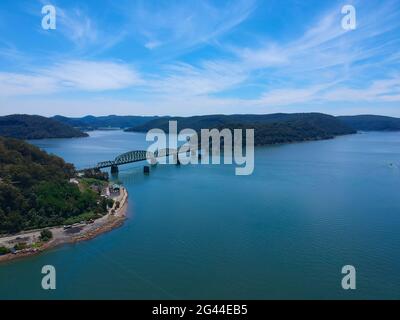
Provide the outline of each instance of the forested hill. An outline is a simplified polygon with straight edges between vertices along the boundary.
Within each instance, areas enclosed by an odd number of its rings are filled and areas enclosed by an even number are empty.
[[[61,116],[54,116],[52,119],[74,127],[86,130],[90,130],[110,128],[127,128],[126,131],[146,132],[150,129],[155,128],[159,128],[168,131],[168,120],[178,120],[179,129],[186,128],[191,128],[197,131],[203,128],[214,128],[239,124],[242,126],[249,126],[253,125],[258,127],[267,123],[282,123],[303,121],[317,126],[324,125],[327,132],[336,127],[340,132],[350,128],[356,131],[361,130],[367,131],[372,130],[382,131],[389,130],[400,130],[400,118],[371,115],[349,116],[342,116],[336,117],[341,123],[335,122],[332,116],[319,113],[297,113],[291,114],[277,113],[275,114],[253,115],[252,114],[242,115],[212,115],[185,117],[153,116],[119,116],[115,115],[103,116],[88,116],[77,118],[72,118]]]
[[[355,116],[343,116],[337,117],[344,123],[358,131],[400,131],[400,118],[388,117],[389,116],[366,115],[359,115]]]
[[[21,140],[0,137],[0,234],[17,232],[23,230],[58,225],[62,224],[70,218],[79,216],[88,212],[103,212],[104,208],[98,204],[99,198],[92,190],[81,192],[75,184],[69,183],[69,178],[75,174],[73,165],[65,163],[61,158],[47,154],[36,147]]]
[[[355,131],[335,117],[329,115],[318,113],[305,113],[289,114],[277,113],[279,114],[259,115],[220,115],[200,116],[184,118],[182,117],[167,117],[154,120],[143,125],[128,129],[127,131],[132,131],[145,132],[153,128],[158,128],[168,132],[168,121],[173,120],[177,120],[178,124],[178,130],[189,128],[195,130],[216,128],[220,129],[225,128],[235,129],[234,128],[255,128],[255,145],[261,145],[311,140],[328,139],[338,135],[350,134],[355,133]]]
[[[10,115],[6,116],[0,117],[0,136],[17,138],[20,139],[33,139],[56,138],[63,138],[84,137],[88,135],[68,125],[55,120],[40,116],[32,115]]]
[[[102,128],[127,128],[135,126],[141,125],[147,122],[159,118],[156,116],[116,116],[118,115],[100,116],[97,117],[93,116],[87,116],[79,118],[71,118],[58,115],[53,117],[53,119],[77,128],[88,130],[92,130]]]

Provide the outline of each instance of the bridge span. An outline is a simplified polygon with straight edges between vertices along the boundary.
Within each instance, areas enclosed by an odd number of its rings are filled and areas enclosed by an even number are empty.
[[[118,172],[118,166],[126,164],[149,160],[151,164],[156,164],[158,159],[164,157],[174,156],[175,163],[179,164],[179,160],[178,155],[182,153],[187,153],[191,151],[189,150],[178,151],[177,149],[166,148],[164,149],[157,150],[153,152],[141,150],[136,150],[125,153],[118,156],[113,160],[99,162],[95,166],[91,168],[87,168],[81,171],[87,170],[111,168],[111,172],[114,173]]]

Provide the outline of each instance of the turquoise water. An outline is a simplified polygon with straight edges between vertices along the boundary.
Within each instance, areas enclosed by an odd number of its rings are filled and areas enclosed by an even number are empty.
[[[17,298],[62,298],[163,299],[216,298],[220,299],[331,298],[348,299],[361,298],[400,299],[400,133],[369,133],[341,137],[331,140],[260,148],[256,149],[255,170],[252,176],[234,176],[234,167],[229,165],[187,166],[157,166],[145,177],[139,164],[120,167],[119,178],[129,190],[129,218],[122,227],[90,241],[73,245],[66,245],[35,257],[0,265],[0,299]],[[145,135],[116,131],[91,132],[89,138],[34,141],[38,146],[82,167],[113,157],[129,150],[146,148]],[[57,272],[57,290],[48,292],[41,289],[41,267],[47,264],[55,265]],[[355,266],[357,271],[357,290],[349,292],[341,289],[341,267],[349,264]]]

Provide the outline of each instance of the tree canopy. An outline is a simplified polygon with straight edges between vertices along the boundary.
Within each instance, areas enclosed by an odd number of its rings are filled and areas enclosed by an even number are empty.
[[[80,131],[67,124],[55,120],[40,116],[32,115],[9,115],[7,116],[0,117],[0,136],[11,137],[21,139],[33,139],[56,138],[62,138],[85,137],[88,135]]]
[[[69,182],[70,178],[74,176],[75,170],[72,164],[65,163],[63,159],[46,153],[38,148],[23,141],[9,138],[0,137],[0,233],[13,233],[28,229],[41,228],[63,224],[73,218],[87,213],[100,214],[105,213],[107,206],[100,201],[98,194],[88,189],[81,191],[77,185]]]

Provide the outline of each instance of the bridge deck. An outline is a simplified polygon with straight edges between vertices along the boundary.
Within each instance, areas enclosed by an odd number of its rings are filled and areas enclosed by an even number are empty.
[[[172,155],[176,155],[182,153],[190,152],[191,150],[178,151],[175,149],[161,149],[154,152],[148,152],[150,151],[138,150],[132,151],[122,154],[118,156],[113,160],[99,162],[94,168],[90,168],[82,170],[81,171],[93,169],[102,169],[110,167],[122,165],[136,162],[154,159],[171,156]]]

